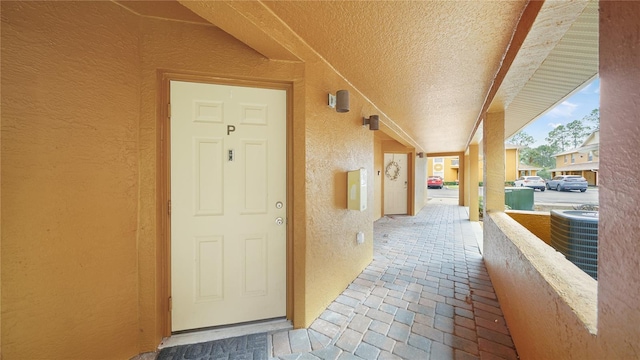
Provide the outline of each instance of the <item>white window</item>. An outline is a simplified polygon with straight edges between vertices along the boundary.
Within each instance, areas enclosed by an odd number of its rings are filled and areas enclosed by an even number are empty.
[[[593,151],[589,151],[588,156],[588,161],[593,161]]]
[[[571,154],[571,163],[575,163],[575,154]]]
[[[564,157],[564,163],[567,163],[568,159],[568,157],[566,154]]]

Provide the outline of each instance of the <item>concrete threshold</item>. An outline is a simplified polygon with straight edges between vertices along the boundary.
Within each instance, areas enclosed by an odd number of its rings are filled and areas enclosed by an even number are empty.
[[[170,337],[164,338],[158,347],[158,350],[169,347],[205,342],[265,332],[269,333],[279,331],[289,330],[293,328],[291,322],[285,319],[276,319],[276,320],[226,327],[222,328],[210,329],[172,335]]]

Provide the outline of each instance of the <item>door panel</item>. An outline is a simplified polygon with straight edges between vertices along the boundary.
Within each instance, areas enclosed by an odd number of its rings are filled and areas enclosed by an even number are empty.
[[[194,138],[194,160],[196,164],[194,171],[195,171],[194,202],[195,207],[194,212],[196,216],[219,215],[224,215],[223,177],[223,173],[222,161],[223,153],[222,149],[224,145],[222,139],[204,139]]]
[[[220,236],[213,236],[209,237],[195,237],[196,260],[195,273],[196,278],[195,301],[200,302],[214,301],[223,299],[223,248],[222,250],[223,238]]]
[[[243,207],[241,211],[244,214],[263,214],[267,212],[267,199],[266,197],[268,185],[268,175],[267,171],[269,167],[267,155],[268,146],[266,141],[250,140],[243,140],[241,146],[242,151],[239,156],[246,156],[240,158],[240,162],[244,164],[241,181],[241,185],[244,191],[241,194]]]
[[[384,214],[407,214],[408,183],[407,168],[407,154],[395,154],[385,153],[384,156],[385,175],[384,180]]]
[[[285,316],[286,308],[286,221],[278,225],[276,218],[286,219],[286,92],[282,90],[263,89],[171,81],[171,259],[172,331],[201,328]]]

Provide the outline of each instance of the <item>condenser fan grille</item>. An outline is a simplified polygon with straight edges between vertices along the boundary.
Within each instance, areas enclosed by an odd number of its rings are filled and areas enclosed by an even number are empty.
[[[564,210],[551,210],[551,246],[564,255],[570,261],[595,279],[597,279],[598,228],[598,212],[594,211]]]

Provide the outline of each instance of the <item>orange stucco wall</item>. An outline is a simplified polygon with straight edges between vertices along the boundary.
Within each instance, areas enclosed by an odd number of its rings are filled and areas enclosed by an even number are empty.
[[[382,177],[384,173],[384,154],[382,148],[382,140],[378,139],[375,139],[374,146],[374,170],[373,174],[374,182],[374,220],[380,219],[383,215],[383,210],[382,206],[383,201],[382,184]]]
[[[549,212],[533,211],[528,211],[508,210],[506,213],[540,239],[544,241],[545,243],[550,244],[550,216]]]
[[[140,90],[139,31],[137,17],[108,2],[96,3],[2,2],[2,215],[2,358],[7,359],[35,359],[43,357],[73,359],[129,358],[138,352],[138,268],[137,264],[139,171],[138,122],[140,114]]]
[[[159,88],[158,73],[160,69],[222,77],[293,83],[292,159],[293,215],[292,227],[294,295],[293,314],[297,327],[309,325],[371,260],[374,186],[368,187],[369,211],[359,212],[346,210],[346,172],[363,167],[369,171],[369,183],[374,185],[373,132],[361,126],[362,119],[376,110],[353,90],[351,94],[351,113],[340,114],[326,106],[326,94],[350,86],[311,51],[299,51],[304,62],[271,61],[215,27],[140,17],[111,2],[25,3],[2,2],[2,197],[2,342],[4,359],[37,358],[43,348],[53,358],[78,359],[124,359],[155,348],[163,335],[162,320],[166,313],[161,277],[166,262],[162,256],[162,235],[159,228],[165,206],[158,203],[160,176],[160,141],[156,115]],[[356,232],[365,232],[365,244],[356,246]]]
[[[141,39],[140,43],[141,81],[140,152],[140,183],[140,206],[138,232],[139,290],[141,339],[141,348],[145,350],[153,349],[162,335],[162,318],[167,313],[162,296],[162,285],[159,281],[165,259],[160,257],[161,236],[159,216],[163,216],[164,205],[158,204],[157,195],[159,190],[160,140],[156,114],[158,87],[158,70],[168,70],[178,73],[196,73],[211,76],[238,78],[268,79],[278,81],[299,82],[305,72],[301,64],[265,61],[262,56],[215,27],[140,17]],[[294,144],[301,147],[304,143],[304,116],[299,116],[294,124]],[[295,225],[296,246],[305,240],[304,227]],[[294,213],[294,224],[304,223],[304,211]],[[304,158],[300,163],[295,163],[296,167],[304,166]],[[297,209],[303,207],[303,203],[293,205]],[[304,251],[297,246],[296,250],[299,254]],[[304,148],[296,150],[304,152]],[[296,175],[303,176],[304,172]]]
[[[374,111],[353,91],[351,97],[351,112],[341,114],[325,105],[327,94],[338,89],[348,88],[347,84],[324,63],[312,62],[305,67],[305,106],[306,186],[306,225],[305,304],[304,319],[296,318],[296,326],[308,326],[349,284],[371,261],[373,254],[373,187],[369,185],[367,211],[360,212],[346,209],[347,187],[346,172],[364,167],[368,174],[368,184],[373,184],[373,132],[362,126],[362,117]],[[356,235],[360,230],[365,234],[365,244],[356,245]]]
[[[494,213],[485,220],[484,250],[486,264],[519,355],[521,359],[636,359],[640,353],[640,307],[637,302],[640,297],[640,248],[637,235],[640,231],[640,190],[637,185],[636,165],[640,158],[638,116],[640,112],[640,100],[637,95],[637,80],[640,76],[640,49],[637,44],[640,25],[636,20],[640,12],[640,3],[600,1],[600,29],[599,39],[601,91],[600,173],[600,212],[598,234],[598,279],[597,283],[555,254],[550,247],[542,245],[505,214]]]

